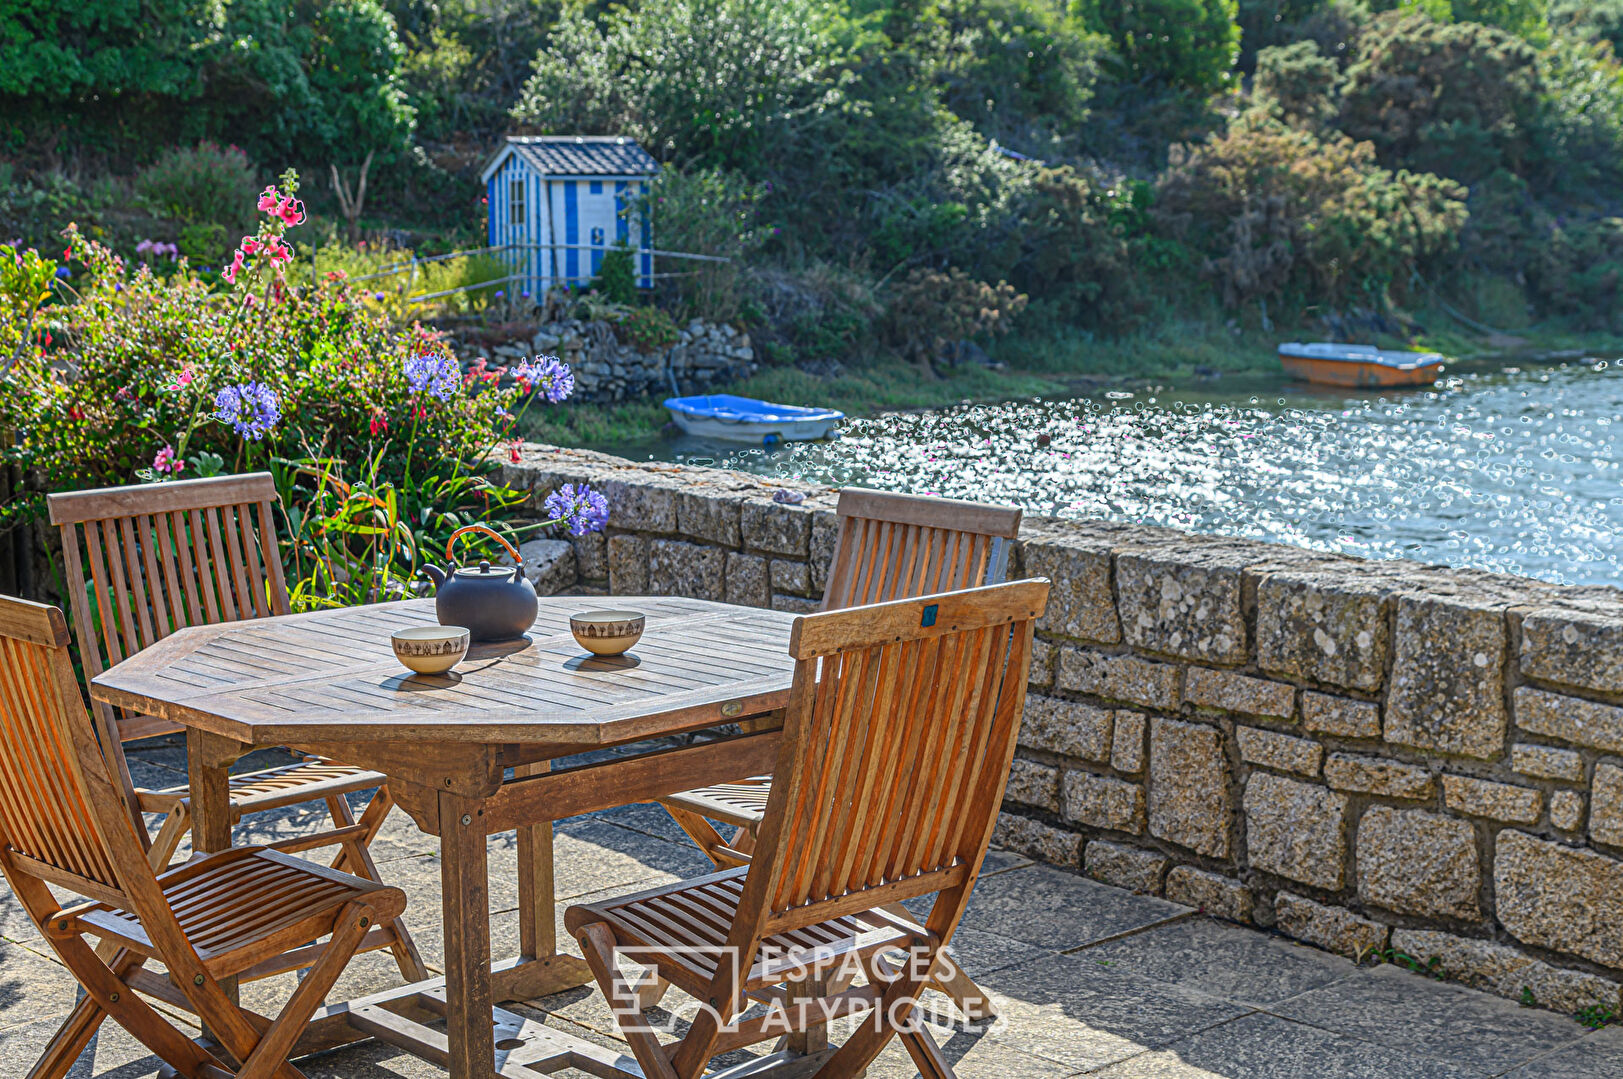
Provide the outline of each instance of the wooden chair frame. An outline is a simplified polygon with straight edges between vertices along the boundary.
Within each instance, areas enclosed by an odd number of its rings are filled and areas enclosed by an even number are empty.
[[[1023,512],[1017,508],[848,487],[839,493],[836,545],[821,609],[831,611],[1002,582],[1011,548],[1020,526]],[[721,870],[747,863],[771,792],[771,776],[760,777],[683,792],[660,800],[682,829]],[[934,981],[972,1022],[991,1018],[996,1014],[989,999],[946,955]],[[732,827],[732,836],[724,837],[711,820]]]
[[[1038,579],[797,618],[789,648],[797,666],[770,800],[753,858],[746,866],[566,911],[566,917],[646,1077],[697,1079],[715,1054],[792,1032],[791,1039],[812,1050],[826,1044],[826,1024],[837,1015],[863,1015],[864,1022],[815,1074],[837,1079],[859,1075],[892,1037],[898,1035],[927,1079],[948,1079],[954,1072],[916,1015],[916,1002],[965,911],[998,815],[1021,722],[1035,621],[1045,610],[1049,582]],[[662,1045],[640,1015],[648,1001],[631,988],[618,967],[618,954],[629,950],[637,961],[704,1003],[680,1041]],[[935,892],[937,897],[922,924],[890,913],[889,906]],[[867,976],[864,986],[834,972],[833,964],[854,959]],[[911,961],[898,967],[884,956],[898,948],[911,952]],[[762,1019],[742,1015],[754,1002],[770,1005]]]
[[[138,809],[117,777],[103,744],[117,745],[109,727],[98,732],[84,707],[69,654],[69,634],[60,609],[0,596],[0,869],[32,921],[87,993],[49,1045],[29,1076],[60,1076],[66,1072],[107,1014],[183,1076],[296,1079],[302,1074],[286,1060],[308,1020],[375,925],[398,917],[406,905],[403,892],[261,847],[239,848],[197,859],[159,874],[150,866]],[[229,980],[323,935],[329,938],[278,1017],[271,1020],[239,1008],[227,991]],[[144,1001],[141,992],[196,1012],[218,1043],[218,1054],[193,1041]],[[89,898],[64,909],[47,884]],[[150,960],[162,962],[166,975],[144,970]],[[93,949],[86,937],[101,938],[101,948]]]
[[[278,496],[270,473],[258,473],[48,495],[50,522],[60,530],[66,581],[81,660],[87,678],[186,626],[288,614],[290,607],[272,511]],[[297,763],[231,776],[229,792],[233,824],[244,816],[306,803],[324,804],[333,826],[300,840],[299,849],[339,847],[331,866],[382,883],[369,849],[393,804],[382,774],[314,757]],[[166,867],[192,824],[190,791],[185,785],[161,790],[135,789],[121,749],[112,758],[122,781],[134,790],[142,811],[164,816],[148,853],[154,868]],[[92,703],[100,728],[116,733],[115,744],[185,729],[163,717],[118,715],[101,701]],[[396,918],[389,947],[407,982],[430,976],[404,923]],[[357,819],[345,796],[374,788],[377,792]]]

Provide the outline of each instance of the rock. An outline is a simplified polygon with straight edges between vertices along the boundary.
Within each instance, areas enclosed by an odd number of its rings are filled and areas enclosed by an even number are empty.
[[[1094,706],[1067,701],[1037,694],[1028,694],[1019,739],[1019,745],[1092,761],[1106,761],[1111,755],[1112,715],[1108,710]]]
[[[1508,721],[1504,705],[1503,669],[1507,644],[1503,610],[1487,603],[1429,596],[1405,595],[1398,599],[1394,660],[1387,700],[1385,736],[1389,742],[1490,760],[1502,754]]]
[[[764,557],[728,551],[725,556],[725,597],[727,602],[747,606],[766,607],[770,605],[767,571],[767,561]]]
[[[1229,858],[1232,844],[1230,823],[1234,809],[1229,787],[1230,769],[1223,748],[1221,731],[1209,726],[1155,717],[1151,720],[1150,756],[1148,773],[1150,834],[1212,858]]]
[[[811,577],[811,591],[821,595],[827,588],[827,578],[831,565],[838,534],[837,517],[833,512],[814,512],[809,541],[808,567]]]
[[[1031,657],[1028,675],[1028,685],[1033,688],[1047,688],[1052,686],[1054,675],[1054,647],[1048,642],[1039,638],[1033,638]]]
[[[772,598],[771,607],[776,610],[785,611],[796,614],[810,614],[817,613],[821,608],[818,601],[807,598],[781,594],[775,594]]]
[[[1385,947],[1388,933],[1387,927],[1338,907],[1327,906],[1287,892],[1280,892],[1275,899],[1276,928],[1284,934],[1336,953],[1358,960]]]
[[[1323,766],[1325,779],[1333,789],[1397,799],[1424,800],[1432,798],[1436,791],[1435,777],[1427,769],[1388,759],[1333,753]]]
[[[1371,702],[1342,698],[1304,690],[1302,694],[1302,715],[1304,728],[1313,732],[1348,738],[1379,738],[1382,732],[1379,706]]]
[[[741,508],[741,530],[743,543],[748,548],[772,554],[807,558],[809,554],[809,542],[811,519],[809,512],[801,507],[782,505],[765,499],[757,500],[751,499],[743,502]]]
[[[1434,930],[1393,929],[1390,946],[1427,964],[1434,956],[1447,979],[1512,999],[1522,999],[1524,989],[1530,992],[1538,1006],[1569,1014],[1596,1005],[1618,1009],[1619,984],[1590,973],[1556,968],[1508,946],[1486,940],[1467,938]]]
[[[1162,878],[1168,863],[1166,857],[1155,852],[1104,841],[1097,840],[1086,844],[1084,865],[1086,875],[1101,882],[1142,894],[1160,895]]]
[[[648,541],[641,536],[629,535],[615,535],[608,538],[606,547],[608,575],[611,593],[618,595],[637,595],[648,593]]]
[[[1464,814],[1513,823],[1532,824],[1538,820],[1542,806],[1542,791],[1468,777],[1444,774],[1442,778],[1445,804],[1451,809]]]
[[[1145,824],[1145,795],[1142,787],[1128,781],[1071,770],[1063,776],[1064,819],[1093,827],[1142,835]]]
[[[1295,687],[1288,685],[1229,672],[1192,666],[1185,674],[1184,700],[1196,706],[1267,718],[1290,720],[1294,717]]]
[[[1119,612],[1124,639],[1136,649],[1203,662],[1241,665],[1248,659],[1246,627],[1241,605],[1241,572],[1245,561],[1231,557],[1206,560],[1187,547],[1117,555],[1115,566]]]
[[[1582,746],[1623,753],[1623,708],[1567,696],[1528,687],[1517,687],[1513,700],[1517,726],[1523,730]]]
[[[1564,831],[1576,831],[1581,825],[1583,821],[1584,803],[1583,796],[1577,792],[1568,790],[1558,790],[1550,796],[1550,818],[1553,826]]]
[[[1577,782],[1583,780],[1584,764],[1581,756],[1577,752],[1536,744],[1519,743],[1512,746],[1512,767],[1516,772],[1530,777],[1563,780]]]
[[[614,527],[646,533],[671,533],[677,530],[675,491],[669,487],[649,482],[647,477],[638,476],[625,479],[607,479],[602,482],[601,489],[607,500],[610,512],[610,524]]]
[[[1062,830],[1027,818],[1004,812],[999,815],[991,840],[994,845],[1018,852],[1057,866],[1074,867],[1079,864],[1083,838],[1078,834]]]
[[[1497,918],[1507,931],[1524,943],[1576,955],[1615,969],[1623,966],[1623,863],[1604,855],[1538,839],[1511,828],[1498,833],[1495,849],[1494,878]]]
[[[1012,762],[1011,771],[1003,797],[1007,800],[1055,812],[1059,809],[1060,774],[1058,769],[1026,760],[1017,759]]]
[[[725,595],[724,585],[727,551],[674,540],[657,539],[649,542],[648,573],[648,591],[657,595],[672,595],[720,601]]]
[[[1164,897],[1170,901],[1194,907],[1209,915],[1241,923],[1248,923],[1252,920],[1253,898],[1250,890],[1235,880],[1190,866],[1179,865],[1169,870],[1166,876]]]
[[[1581,689],[1612,693],[1623,693],[1623,612],[1599,613],[1540,608],[1523,617],[1521,627],[1520,667],[1524,675]]]
[[[573,587],[577,580],[577,564],[574,546],[568,540],[554,539],[532,539],[520,545],[518,549],[524,564],[525,575],[534,586],[538,595],[551,596]]]
[[[1169,664],[1157,663],[1134,656],[1110,656],[1067,645],[1061,649],[1057,682],[1060,687],[1112,700],[1154,708],[1173,708],[1177,703],[1179,668]]]
[[[1146,718],[1143,714],[1124,710],[1114,712],[1114,728],[1110,758],[1110,765],[1119,772],[1135,775],[1143,770],[1145,759]]]
[[[769,568],[769,576],[772,589],[776,592],[786,592],[803,595],[811,591],[809,567],[803,562],[772,559]]]
[[[1356,853],[1357,888],[1361,901],[1400,913],[1420,916],[1478,920],[1481,914],[1478,902],[1481,880],[1474,828],[1466,821],[1419,810],[1401,810],[1375,805],[1364,814],[1358,825]]]
[[[1623,848],[1623,768],[1609,762],[1602,762],[1596,766],[1591,790],[1590,835],[1595,842]]]
[[[1345,820],[1348,802],[1347,797],[1319,786],[1286,779],[1259,771],[1248,778],[1243,799],[1250,867],[1328,890],[1339,890],[1345,882],[1346,849]]]
[[[600,582],[608,577],[607,546],[607,537],[599,531],[572,538],[579,578]]]
[[[1283,572],[1267,575],[1258,585],[1257,641],[1258,665],[1267,673],[1372,691],[1381,688],[1388,640],[1387,623],[1381,609],[1386,588],[1348,576],[1299,572]]]
[[[1098,643],[1113,644],[1122,640],[1111,584],[1111,548],[1108,542],[1081,536],[1058,538],[1045,537],[1021,542],[1020,554],[1025,577],[1047,577],[1052,584],[1045,616],[1038,623],[1038,630]]]
[[[1260,728],[1237,726],[1235,732],[1241,758],[1244,762],[1310,777],[1317,777],[1324,749],[1319,743]]]

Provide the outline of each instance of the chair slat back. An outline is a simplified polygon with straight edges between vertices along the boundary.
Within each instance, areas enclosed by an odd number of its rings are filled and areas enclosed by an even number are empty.
[[[255,474],[54,494],[48,497],[51,522],[60,529],[73,620],[87,679],[183,627],[288,613],[289,605],[271,508],[277,497],[270,473]],[[124,739],[178,729],[143,723],[137,733],[121,721]]]
[[[808,920],[817,920],[816,905],[958,865],[977,868],[987,846],[1012,760],[1026,689],[1033,624],[1045,608],[1049,582],[1036,579],[799,618],[790,643],[797,666],[781,754],[750,879],[766,874],[761,897],[768,918],[804,908]]]
[[[0,595],[0,836],[10,851],[31,860],[42,877],[95,896],[122,892],[118,858],[107,844],[104,829],[108,825],[131,830],[128,799],[112,779],[83,707],[68,651],[70,639],[63,616],[56,608]],[[135,843],[133,831],[119,839]]]
[[[827,611],[963,589],[1002,581],[1011,541],[1017,536],[1022,515],[1021,509],[855,488],[842,489],[837,510],[839,521],[835,554],[821,609]]]

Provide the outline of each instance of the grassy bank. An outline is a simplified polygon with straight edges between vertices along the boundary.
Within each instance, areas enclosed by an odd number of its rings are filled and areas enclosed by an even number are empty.
[[[848,368],[837,378],[818,377],[793,368],[771,368],[729,387],[728,391],[766,400],[835,407],[852,416],[869,416],[888,411],[939,407],[971,401],[992,402],[1028,397],[1077,395],[1106,384],[1148,379],[1171,380],[1227,374],[1264,374],[1279,370],[1275,348],[1281,341],[1323,339],[1323,326],[1243,328],[1207,320],[1168,319],[1144,331],[1106,341],[1083,336],[1013,336],[997,343],[995,354],[1003,369],[968,365],[946,369],[929,379],[916,366],[892,359]],[[1441,311],[1421,313],[1415,320],[1427,329],[1414,343],[1382,335],[1369,340],[1384,347],[1432,349],[1476,364],[1510,362],[1579,348],[1596,355],[1623,355],[1623,338],[1570,331],[1552,325],[1512,335],[1476,333]],[[579,404],[532,415],[524,434],[528,439],[560,445],[606,447],[655,439],[670,419],[657,399],[612,405]]]

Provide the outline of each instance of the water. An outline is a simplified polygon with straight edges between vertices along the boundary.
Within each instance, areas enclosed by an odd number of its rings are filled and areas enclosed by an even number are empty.
[[[1270,378],[1096,394],[1087,398],[978,405],[849,421],[840,441],[763,450],[678,438],[642,448],[642,455],[768,475],[1017,504],[1034,513],[1113,519],[1268,540],[1376,558],[1402,557],[1529,575],[1557,582],[1623,584],[1618,540],[1623,524],[1623,363],[1599,362],[1449,376],[1435,388],[1371,393],[1311,388]]]

